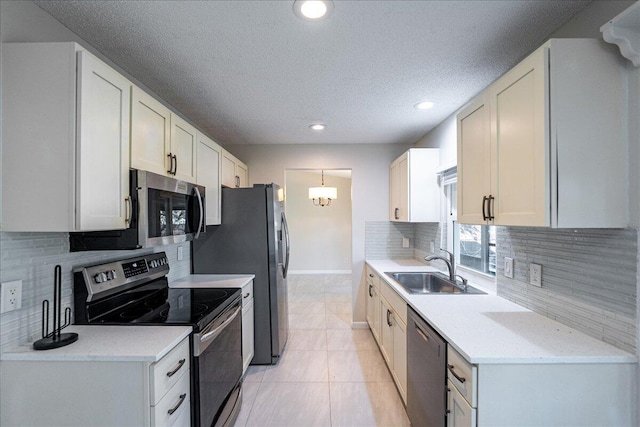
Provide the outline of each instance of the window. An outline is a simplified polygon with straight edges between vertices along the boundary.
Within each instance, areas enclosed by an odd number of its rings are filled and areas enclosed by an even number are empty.
[[[495,226],[457,224],[457,185],[455,181],[455,172],[449,173],[448,180],[443,182],[446,211],[447,248],[453,248],[457,264],[487,274],[495,276],[496,272],[496,233]]]
[[[496,239],[495,226],[458,224],[454,224],[454,251],[458,264],[483,273],[492,275],[496,275]]]

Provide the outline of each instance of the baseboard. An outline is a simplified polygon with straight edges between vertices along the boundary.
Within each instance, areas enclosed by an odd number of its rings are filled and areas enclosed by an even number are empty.
[[[291,270],[287,273],[290,274],[306,275],[315,274],[350,274],[353,272],[350,270]]]
[[[351,328],[354,329],[369,329],[369,326],[367,322],[353,322],[352,320],[351,324]]]

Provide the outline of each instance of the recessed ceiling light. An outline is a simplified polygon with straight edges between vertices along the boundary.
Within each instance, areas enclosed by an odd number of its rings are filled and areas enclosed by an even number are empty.
[[[316,21],[321,19],[329,14],[333,8],[333,2],[330,0],[295,0],[293,5],[294,13],[299,17],[306,20]]]
[[[315,131],[320,131],[324,130],[327,126],[326,124],[322,123],[317,123],[309,126],[309,128]]]
[[[427,101],[422,101],[424,102],[420,102],[414,105],[414,109],[415,108],[419,110],[424,110],[433,108],[435,104],[433,102]]]

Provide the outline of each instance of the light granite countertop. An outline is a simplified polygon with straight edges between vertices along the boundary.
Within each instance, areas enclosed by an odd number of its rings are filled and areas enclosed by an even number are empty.
[[[76,332],[79,336],[77,341],[69,345],[55,349],[34,351],[31,345],[20,346],[1,355],[1,361],[110,361],[119,362],[126,361],[155,362],[159,360],[191,333],[192,328],[188,326],[136,326],[124,325],[120,326],[100,325],[71,325],[62,331],[63,333]]]
[[[191,274],[169,284],[169,288],[241,288],[255,278],[255,275],[223,274]]]
[[[574,363],[637,363],[636,356],[626,352],[498,296],[490,292],[486,295],[417,295],[408,293],[394,280],[384,272],[419,271],[437,271],[417,260],[368,260],[367,264],[387,283],[453,347],[468,361],[475,364]]]

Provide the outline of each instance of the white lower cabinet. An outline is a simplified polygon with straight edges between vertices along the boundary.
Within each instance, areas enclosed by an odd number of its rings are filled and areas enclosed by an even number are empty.
[[[367,280],[367,321],[402,398],[406,405],[407,375],[406,306],[404,300],[382,279],[367,266],[366,270]]]
[[[83,426],[155,426],[188,427],[190,423],[190,361],[189,340],[188,336],[157,362],[129,361],[109,361],[3,360],[0,366],[2,383],[0,426],[42,426],[46,425]]]
[[[254,306],[253,285],[253,281],[252,281],[242,287],[242,344],[243,366],[243,374],[244,374],[253,358],[255,350],[254,341]]]

